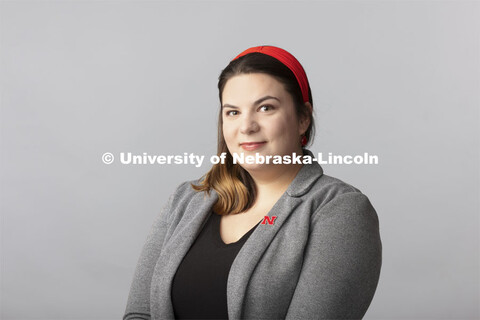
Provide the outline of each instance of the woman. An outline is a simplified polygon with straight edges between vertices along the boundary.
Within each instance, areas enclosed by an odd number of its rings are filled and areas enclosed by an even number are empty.
[[[377,286],[381,265],[381,244],[377,214],[366,196],[352,186],[325,174],[318,163],[233,163],[241,156],[255,155],[270,156],[314,155],[305,148],[313,136],[312,97],[306,74],[298,61],[288,51],[272,46],[251,47],[238,55],[221,73],[218,84],[220,101],[218,154],[226,153],[226,162],[215,165],[202,179],[181,184],[170,198],[155,222],[140,257],[131,287],[124,319],[343,319],[362,318],[369,306]]]

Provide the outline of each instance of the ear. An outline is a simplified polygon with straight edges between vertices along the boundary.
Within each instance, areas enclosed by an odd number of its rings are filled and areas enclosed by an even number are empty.
[[[313,108],[310,102],[305,102],[306,112],[306,114],[302,114],[300,119],[299,120],[299,134],[302,135],[306,132],[310,124],[311,117],[313,112]]]

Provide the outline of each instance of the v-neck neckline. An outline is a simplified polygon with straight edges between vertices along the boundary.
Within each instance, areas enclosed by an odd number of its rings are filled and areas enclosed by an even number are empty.
[[[248,231],[238,240],[234,242],[226,244],[221,237],[220,230],[221,215],[217,214],[213,212],[211,213],[214,217],[214,221],[213,225],[212,223],[213,229],[214,240],[216,244],[222,247],[226,247],[233,246],[244,243],[245,241],[261,222],[262,221],[260,221]]]

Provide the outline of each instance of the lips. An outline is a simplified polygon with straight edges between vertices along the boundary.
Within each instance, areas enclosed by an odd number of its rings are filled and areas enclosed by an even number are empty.
[[[240,145],[244,150],[248,151],[252,151],[257,149],[261,147],[267,143],[264,141],[260,142],[245,142],[240,144]]]

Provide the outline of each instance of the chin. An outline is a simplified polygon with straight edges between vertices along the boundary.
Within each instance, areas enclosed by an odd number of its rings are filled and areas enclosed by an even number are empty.
[[[249,164],[245,163],[243,164],[239,164],[240,166],[248,172],[250,173],[266,171],[267,169],[271,167],[271,165],[263,164]]]

